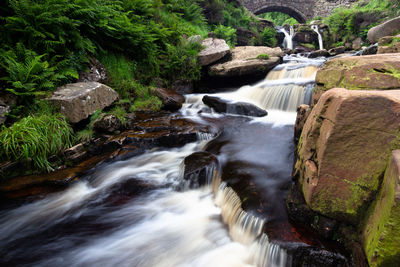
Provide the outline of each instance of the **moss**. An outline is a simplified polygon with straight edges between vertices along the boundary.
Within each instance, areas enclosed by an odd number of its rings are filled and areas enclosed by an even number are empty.
[[[400,256],[400,199],[395,199],[398,173],[393,168],[389,167],[386,173],[383,181],[383,185],[374,202],[368,211],[367,219],[364,223],[363,240],[364,247],[370,266],[397,266],[392,264],[399,262]],[[392,161],[391,164],[396,163]]]
[[[301,46],[312,49],[316,49],[314,44],[306,43],[300,43]]]
[[[261,54],[256,57],[256,58],[260,60],[269,60],[270,58],[271,57],[267,54]]]

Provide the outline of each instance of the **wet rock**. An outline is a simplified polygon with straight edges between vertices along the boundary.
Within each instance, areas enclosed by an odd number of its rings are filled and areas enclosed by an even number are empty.
[[[122,129],[123,127],[121,120],[116,116],[114,115],[109,114],[107,115],[102,116],[94,121],[93,126],[94,129],[99,132],[108,133],[114,133],[114,132]]]
[[[327,57],[331,56],[330,55],[330,54],[326,49],[322,49],[323,50],[312,51],[308,56],[308,58]]]
[[[341,46],[333,48],[328,51],[331,56],[335,56],[341,54],[343,54],[345,52],[346,48],[344,46]]]
[[[98,60],[94,58],[90,58],[89,61],[89,67],[87,71],[81,72],[79,73],[79,77],[78,82],[95,82],[104,83],[107,79],[107,73],[105,68]]]
[[[351,224],[356,225],[363,219],[363,215],[371,200],[376,194],[381,185],[382,178],[393,148],[400,147],[400,142],[398,136],[398,125],[400,125],[400,90],[382,91],[363,91],[339,89],[332,89],[322,95],[320,99],[311,112],[304,126],[298,146],[298,155],[293,174],[300,187],[308,206],[313,210],[327,217]]]
[[[317,247],[307,246],[299,246],[297,247],[289,248],[288,251],[292,258],[292,267],[307,267],[318,266],[345,267],[350,266],[345,257],[338,253],[331,252]]]
[[[201,66],[206,66],[211,64],[219,60],[225,56],[230,53],[230,49],[225,40],[222,39],[208,38],[204,40],[203,40],[202,44],[205,48],[199,52],[198,57],[199,62]]]
[[[400,35],[396,35],[398,36],[389,36],[383,37],[379,40],[377,54],[397,53],[399,53],[400,51]]]
[[[297,109],[297,113],[296,120],[294,128],[294,138],[296,143],[297,143],[300,136],[305,123],[311,111],[311,108],[308,106],[310,105],[302,104]]]
[[[197,188],[204,185],[211,184],[213,178],[218,167],[218,161],[216,157],[212,154],[208,152],[196,152],[186,157],[183,162],[184,166],[184,172],[183,179],[185,180],[185,184],[190,188]]]
[[[374,43],[378,42],[379,39],[385,36],[390,36],[399,31],[400,27],[400,17],[396,17],[370,29],[368,32],[367,36],[370,43]]]
[[[400,262],[400,252],[399,248],[400,242],[400,171],[400,150],[396,150],[392,152],[390,162],[383,179],[381,188],[374,202],[371,206],[369,214],[370,216],[364,224],[362,239],[365,252],[370,266],[397,266]]]
[[[366,55],[373,55],[377,54],[378,49],[378,45],[376,44],[372,45],[371,45],[366,48],[362,50],[361,55],[365,56]]]
[[[217,97],[207,96],[207,95],[203,97],[202,101],[208,106],[214,109],[216,112],[242,115],[258,117],[262,117],[268,115],[268,112],[252,104],[243,102],[234,102],[234,103],[223,100]]]
[[[397,70],[400,70],[400,54],[383,54],[381,55],[374,55],[355,57],[347,57],[337,58],[327,61],[318,71],[316,77],[316,83],[317,85],[313,97],[312,105],[316,103],[322,93],[332,88],[345,88],[355,90],[361,89],[366,90],[381,90],[400,89],[400,81],[397,77]]]
[[[161,99],[163,105],[163,109],[171,111],[175,111],[180,109],[185,100],[185,99],[182,95],[171,90],[166,89],[162,88],[156,88],[155,92],[154,90],[155,95]]]
[[[311,48],[300,45],[295,46],[295,49],[294,49],[296,53],[308,53],[313,51],[313,49]]]
[[[311,44],[312,43],[318,43],[318,34],[311,29],[307,30],[304,30],[300,32],[296,32],[293,37],[293,41],[299,43]]]
[[[270,70],[281,62],[281,58],[284,54],[282,50],[279,47],[273,48],[258,46],[260,47],[248,46],[243,46],[241,47],[235,47],[232,51],[232,60],[227,62],[211,66],[209,69],[209,75],[219,77],[231,77],[249,75],[255,75],[266,74]],[[266,60],[264,59],[257,59],[258,55],[267,54],[270,58]]]
[[[68,84],[58,88],[48,100],[51,103],[58,107],[61,113],[65,115],[69,122],[76,123],[88,117],[97,110],[102,109],[110,105],[118,99],[118,94],[111,88],[103,84],[96,82],[81,82],[79,83]]]

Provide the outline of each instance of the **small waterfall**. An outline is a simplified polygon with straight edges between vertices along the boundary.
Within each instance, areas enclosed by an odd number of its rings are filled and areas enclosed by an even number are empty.
[[[311,27],[318,35],[319,46],[319,50],[320,50],[324,49],[323,45],[323,41],[322,36],[319,31],[319,26],[317,25],[311,25]]]
[[[315,77],[320,61],[311,61],[307,63],[290,63],[277,66],[274,70],[268,73],[266,79],[252,86],[245,86],[239,89],[236,93],[236,99],[245,99],[267,110],[279,110],[295,112],[297,107],[302,104],[309,104],[311,101],[313,90],[315,86]]]
[[[293,43],[292,39],[294,35],[294,30],[292,26],[291,25],[288,33],[284,27],[283,27],[277,30],[285,35],[284,44],[284,48],[291,49],[293,49]]]

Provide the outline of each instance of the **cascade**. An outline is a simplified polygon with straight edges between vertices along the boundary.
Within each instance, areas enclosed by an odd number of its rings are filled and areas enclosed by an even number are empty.
[[[292,26],[291,25],[288,33],[284,27],[278,29],[278,31],[283,33],[285,35],[284,44],[284,48],[291,49],[293,49],[293,41],[292,41],[294,34],[294,30]]]
[[[35,266],[162,266],[243,266],[278,267],[291,266],[292,260],[289,252],[264,231],[270,221],[279,220],[273,216],[256,214],[244,208],[240,196],[227,181],[222,181],[222,169],[216,165],[206,169],[206,186],[194,188],[183,181],[183,160],[192,153],[205,150],[206,146],[220,137],[207,133],[198,133],[197,141],[179,148],[167,149],[154,149],[138,156],[101,165],[66,190],[0,213],[0,266],[26,265]],[[264,80],[252,86],[245,86],[234,92],[213,94],[229,101],[246,101],[268,110],[269,115],[262,119],[218,114],[201,102],[203,94],[187,95],[180,115],[202,123],[223,124],[229,137],[229,143],[223,140],[218,158],[222,166],[228,160],[243,160],[254,165],[257,172],[262,170],[261,177],[268,190],[271,203],[279,198],[271,188],[283,188],[277,181],[277,177],[290,180],[290,167],[292,163],[288,156],[291,150],[292,130],[298,105],[310,102],[317,67],[323,63],[322,59],[313,60],[293,56],[284,58],[284,62],[271,71]],[[285,203],[272,203],[274,208]]]
[[[319,31],[319,26],[317,25],[311,25],[311,27],[318,35],[319,46],[319,50],[320,50],[324,49],[323,44],[323,39],[321,33]]]

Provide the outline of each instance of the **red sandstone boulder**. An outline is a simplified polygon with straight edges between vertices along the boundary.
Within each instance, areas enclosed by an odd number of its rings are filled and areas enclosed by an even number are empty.
[[[396,32],[400,30],[400,17],[398,17],[387,21],[379,25],[374,27],[369,30],[367,35],[368,39],[371,43],[376,43],[381,37],[393,35]]]
[[[400,54],[383,54],[381,55],[373,55],[354,57],[343,57],[334,59],[327,61],[321,69],[317,72],[316,79],[317,86],[314,94],[312,103],[315,105],[322,93],[332,88],[345,88],[353,90],[381,90],[400,89]]]
[[[400,262],[400,150],[395,150],[392,153],[389,165],[384,177],[380,191],[367,213],[369,216],[364,225],[362,240],[365,252],[369,263],[371,267],[376,266],[397,266]]]
[[[354,91],[336,88],[324,93],[311,112],[304,126],[298,146],[298,157],[295,165],[294,176],[302,190],[307,205],[313,210],[328,217],[357,225],[360,221],[366,208],[379,189],[385,169],[393,148],[400,147],[400,90],[384,91]]]

